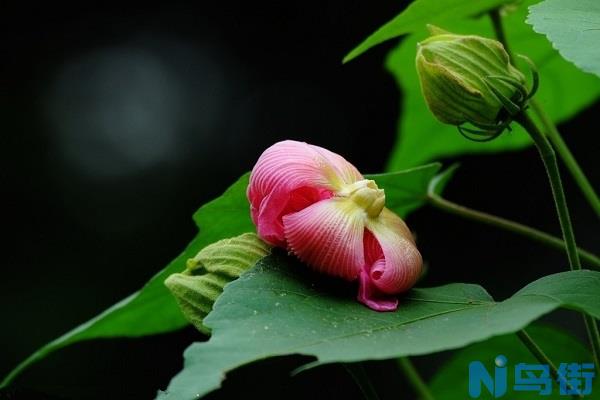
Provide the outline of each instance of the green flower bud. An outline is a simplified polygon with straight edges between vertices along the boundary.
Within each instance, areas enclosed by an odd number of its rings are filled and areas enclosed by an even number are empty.
[[[253,266],[262,258],[269,254],[271,247],[263,241],[254,233],[247,233],[236,237],[219,241],[205,247],[193,258],[188,260],[186,270],[181,273],[172,274],[165,280],[165,284],[174,296],[185,318],[203,333],[209,334],[210,330],[203,324],[203,319],[212,309],[213,304],[223,291],[225,285],[239,277],[241,273]]]
[[[512,65],[508,54],[501,43],[497,41],[473,35],[460,35],[449,33],[435,27],[430,27],[432,36],[419,43],[416,59],[416,65],[423,95],[430,110],[440,122],[459,126],[467,122],[485,130],[491,130],[510,120],[512,116],[520,112],[528,98],[524,75]]]

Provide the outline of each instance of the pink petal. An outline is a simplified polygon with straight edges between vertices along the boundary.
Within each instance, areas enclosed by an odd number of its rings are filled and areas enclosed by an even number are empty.
[[[362,178],[356,168],[342,157],[323,148],[301,142],[287,140],[274,144],[263,153],[257,162],[251,174],[247,195],[251,205],[251,214],[260,236],[265,240],[273,244],[281,246],[285,246],[285,239],[281,220],[284,215],[303,208],[317,201],[332,197],[334,192],[346,185]]]
[[[375,281],[379,279],[386,264],[385,256],[381,246],[375,237],[369,230],[365,230],[364,237],[364,244],[365,262],[360,273],[359,282],[359,290],[357,298],[360,302],[372,309],[378,311],[393,311],[397,309],[398,304],[398,300],[395,296],[383,292],[375,285]]]
[[[303,261],[320,271],[331,275],[353,280],[357,278],[364,264],[363,234],[364,230],[364,211],[357,207],[347,199],[331,198],[316,203],[298,212],[284,216],[283,221],[285,236],[290,249]]]
[[[314,203],[324,199],[330,198],[333,194],[327,190],[303,186],[288,192],[276,190],[269,194],[261,201],[257,211],[251,204],[251,212],[252,218],[257,228],[258,235],[264,240],[274,245],[286,248],[287,246],[285,239],[282,217],[288,214],[296,212]]]
[[[366,269],[360,271],[359,284],[359,292],[357,297],[358,301],[362,303],[373,310],[382,312],[385,311],[395,311],[398,306],[398,299],[394,296],[386,295],[388,296],[382,296],[381,292],[376,288]],[[384,259],[379,261],[380,262],[385,263]]]
[[[368,219],[366,225],[381,248],[380,252],[372,245],[366,249],[366,257],[368,261],[378,258],[368,271],[369,281],[383,294],[398,294],[411,288],[416,282],[420,276],[422,267],[422,258],[406,225],[399,217],[385,207],[377,219]],[[379,262],[382,252],[384,262]]]

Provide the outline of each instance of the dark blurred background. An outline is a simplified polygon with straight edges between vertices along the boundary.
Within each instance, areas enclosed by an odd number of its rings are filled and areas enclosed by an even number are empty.
[[[71,6],[15,6],[4,3],[0,9],[0,113],[3,132],[0,136],[2,206],[2,278],[0,282],[0,372],[2,376],[38,347],[78,325],[134,291],[178,253],[196,233],[190,216],[201,204],[218,195],[241,174],[250,169],[261,151],[277,140],[291,138],[311,142],[341,153],[363,172],[381,172],[395,138],[395,126],[401,98],[392,79],[381,66],[391,42],[346,65],[340,59],[367,34],[399,12],[407,1],[351,1],[255,3],[198,1],[190,4]],[[202,337],[191,329],[141,340],[98,341],[80,344],[54,354],[21,376],[5,398],[151,398],[182,366],[181,352],[192,341]],[[500,300],[540,275],[567,268],[563,255],[507,234],[425,208],[408,218],[430,270],[424,286],[454,281],[479,282]],[[533,149],[520,152],[461,158],[462,166],[446,193],[453,200],[558,233],[549,191],[538,156]],[[340,366],[330,366],[289,379],[286,372],[302,361],[296,357],[263,362],[236,372],[216,398],[230,398],[238,395],[286,398],[360,398],[360,393]],[[573,152],[599,190],[600,172],[594,158],[599,149],[597,105],[561,127]],[[580,245],[599,252],[598,221],[570,179],[564,177]],[[385,363],[371,363],[368,371],[383,388],[382,398],[396,398],[410,390]],[[561,312],[552,321],[578,330],[581,321]],[[427,376],[437,364],[435,357],[416,360]]]

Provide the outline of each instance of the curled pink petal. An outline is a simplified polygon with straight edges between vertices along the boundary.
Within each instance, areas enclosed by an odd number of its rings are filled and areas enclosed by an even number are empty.
[[[365,212],[356,207],[349,207],[345,200],[332,198],[315,203],[301,211],[284,216],[283,221],[285,234],[290,250],[306,263],[327,274],[353,280],[357,278],[364,263],[363,244],[364,223],[360,215]]]
[[[252,219],[257,226],[259,235],[265,240],[273,244],[282,246],[285,242],[281,221],[282,216],[300,206],[304,207],[313,202],[333,196],[333,192],[339,190],[346,185],[363,178],[355,167],[342,157],[323,148],[296,141],[287,140],[277,143],[266,150],[261,156],[253,169],[250,179],[247,195],[250,202]],[[308,204],[302,204],[303,197],[307,200]]]
[[[377,311],[392,311],[396,309],[398,305],[398,301],[396,297],[383,292],[379,289],[375,283],[381,276],[386,266],[386,260],[381,246],[375,237],[369,230],[365,230],[364,235],[364,249],[365,259],[360,273],[359,282],[359,290],[357,299],[368,307]]]
[[[380,291],[375,286],[366,269],[364,269],[360,272],[359,283],[359,292],[357,297],[358,301],[362,303],[373,310],[382,312],[385,311],[393,311],[397,309],[399,301],[395,296],[382,296]],[[385,262],[383,259],[377,262]]]
[[[398,294],[411,288],[416,282],[421,274],[422,264],[422,258],[414,243],[412,236],[405,233],[409,230],[402,220],[395,214],[387,209],[384,209],[377,220],[367,220],[367,227],[381,247],[385,263],[380,263],[370,270],[370,278],[379,291],[386,294]]]

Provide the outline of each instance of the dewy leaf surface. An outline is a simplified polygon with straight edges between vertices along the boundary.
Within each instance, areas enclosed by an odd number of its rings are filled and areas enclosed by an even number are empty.
[[[389,53],[385,66],[393,75],[403,96],[397,131],[397,138],[388,163],[388,170],[402,169],[433,160],[465,154],[486,153],[522,149],[531,143],[525,132],[516,123],[511,124],[513,131],[504,133],[497,139],[484,143],[470,141],[461,136],[455,127],[443,124],[436,120],[427,107],[422,95],[415,67],[416,46],[418,41],[424,39],[428,34],[423,30],[408,37],[396,48]],[[537,34],[524,22],[527,11],[526,5],[533,2],[529,1],[521,5],[518,10],[504,18],[504,24],[511,49],[514,53],[526,55],[534,61],[540,73],[540,88],[535,98],[545,109],[555,122],[565,121],[577,114],[581,110],[590,105],[600,96],[600,79],[592,75],[584,73],[561,57],[544,36]],[[450,21],[440,27],[456,33],[465,34],[476,34],[493,38],[494,36],[489,18],[483,17],[477,20]],[[523,64],[518,64],[521,70],[528,76],[528,67]]]
[[[382,26],[361,43],[344,58],[343,62],[347,62],[357,57],[372,47],[390,39],[420,30],[428,23],[433,23],[438,24],[453,19],[473,16],[510,2],[515,0],[416,0],[398,15],[390,21]]]
[[[481,286],[466,284],[452,284],[428,289],[414,289],[402,298],[398,312],[377,313],[362,306],[352,298],[350,287],[313,274],[304,266],[283,254],[275,254],[261,260],[257,265],[227,287],[204,322],[212,329],[213,335],[208,342],[194,344],[185,351],[185,369],[172,380],[166,392],[159,394],[160,399],[194,399],[216,389],[227,372],[239,366],[268,357],[290,354],[316,356],[318,363],[349,362],[425,354],[457,348],[498,335],[514,332],[524,327],[534,320],[558,307],[565,307],[583,311],[597,318],[600,314],[600,273],[589,271],[566,272],[546,277],[527,286],[507,300],[496,303]]]
[[[194,220],[199,228],[200,232],[182,253],[165,268],[152,278],[142,289],[123,300],[94,318],[41,348],[23,362],[5,378],[0,387],[8,384],[24,369],[53,351],[80,341],[101,338],[142,336],[166,332],[181,328],[187,324],[174,299],[165,286],[164,281],[170,275],[185,269],[187,260],[194,257],[204,247],[221,239],[232,237],[247,232],[254,232],[255,228],[250,218],[249,207],[246,192],[249,174],[245,174],[222,195],[201,207],[194,215]],[[428,183],[440,169],[441,165],[434,163],[409,170],[368,176],[378,182],[379,186],[385,189],[389,208],[404,216],[424,203]]]
[[[531,24],[536,32],[546,35],[563,57],[572,62],[584,71],[600,76],[600,52],[598,48],[600,44],[600,0],[546,0],[538,4],[530,7],[527,23]]]
[[[542,398],[548,400],[556,400],[570,398],[560,394],[558,383],[554,381],[552,394],[547,396],[540,396],[539,391],[522,391],[516,392],[512,390],[515,382],[513,370],[517,363],[539,364],[538,360],[533,356],[516,335],[503,335],[478,343],[469,346],[456,352],[436,373],[429,383],[429,387],[436,400],[452,400],[469,398],[468,392],[469,378],[469,364],[474,361],[480,361],[492,371],[495,358],[499,355],[503,355],[507,358],[508,378],[508,386],[509,390],[505,397],[509,399],[515,396],[520,400],[538,400]],[[576,338],[556,328],[538,325],[534,325],[526,329],[528,333],[557,366],[561,363],[578,363],[591,362],[591,355],[588,349]],[[481,394],[481,399],[494,399],[484,388]]]

